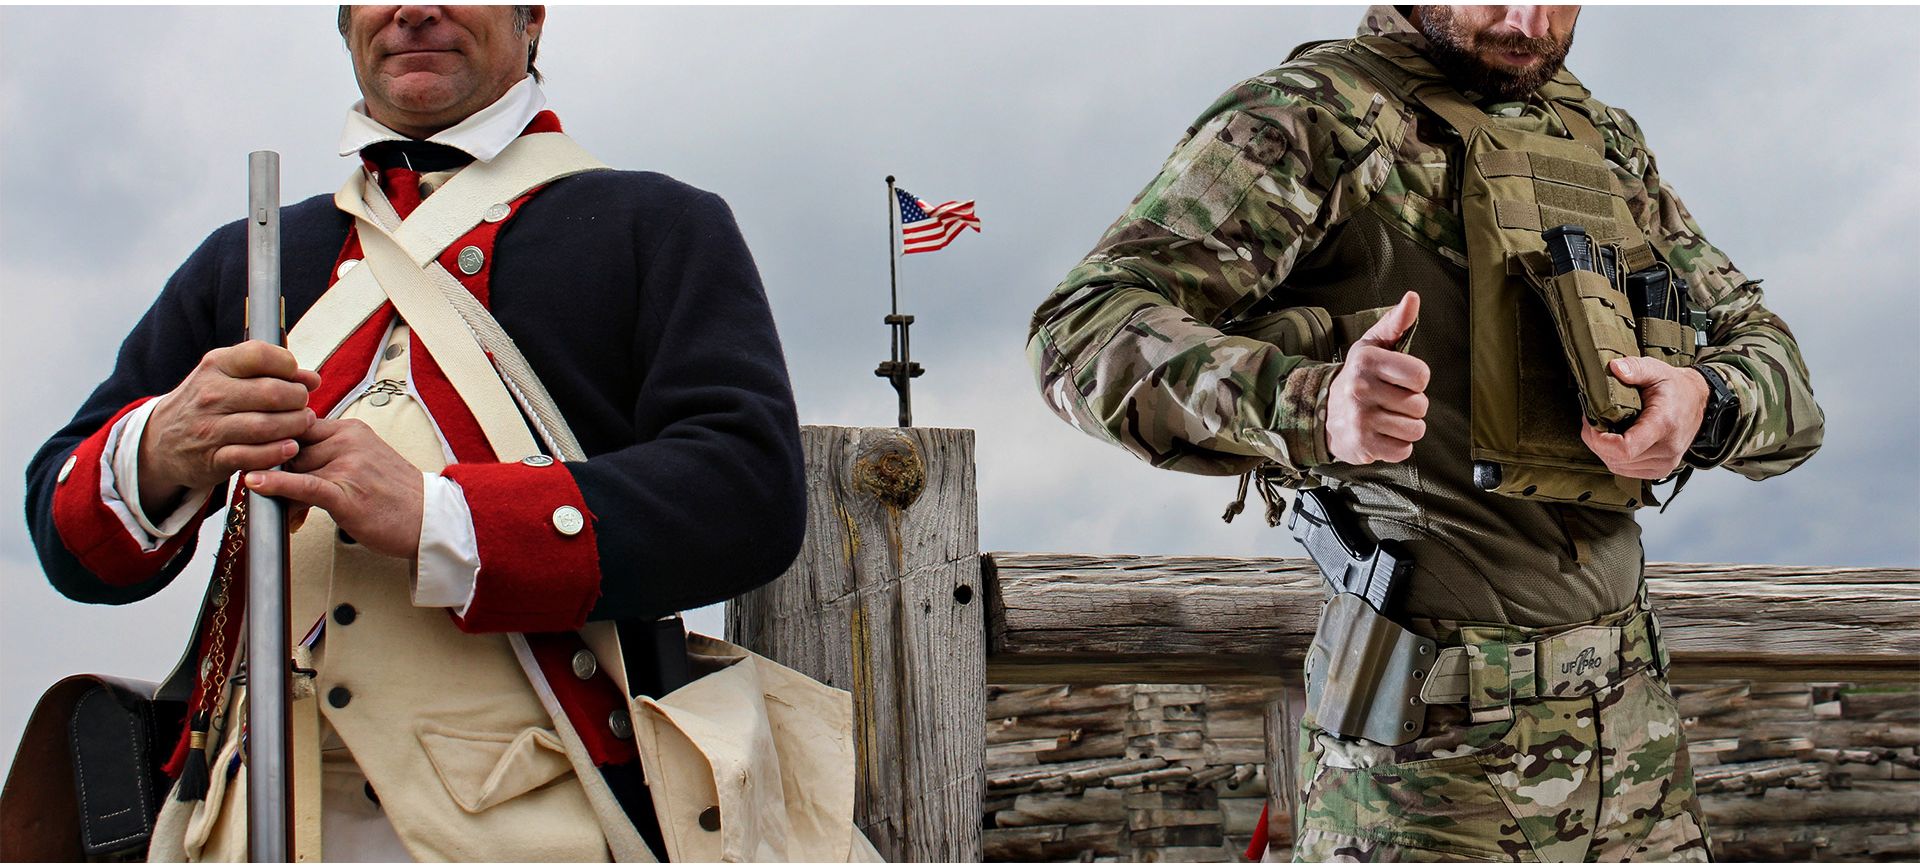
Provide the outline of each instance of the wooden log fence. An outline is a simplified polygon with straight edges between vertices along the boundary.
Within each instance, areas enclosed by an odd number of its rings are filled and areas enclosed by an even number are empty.
[[[1306,558],[1238,558],[1119,555],[990,553],[983,556],[989,608],[989,681],[996,683],[1107,683],[1158,678],[1195,683],[1259,683],[1291,679],[1310,645],[1323,595],[1323,580]],[[1843,568],[1708,564],[1648,563],[1649,590],[1674,659],[1674,680],[1695,681],[1733,678],[1797,682],[1821,680],[1920,682],[1920,569]]]
[[[1015,784],[995,771],[1002,800],[1010,790],[1132,791],[1169,781],[1193,788],[1260,781],[1278,816],[1291,814],[1293,741],[1301,709],[1297,676],[1322,602],[1321,578],[1305,559],[979,552],[972,431],[809,426],[804,429],[810,509],[805,548],[785,576],[728,604],[728,638],[853,694],[859,751],[856,819],[889,861],[982,861],[982,810],[988,796],[987,684],[1234,684],[1272,689],[1263,714],[1264,762],[1214,764],[1169,760],[1201,739],[1173,737],[1154,756],[1050,766]],[[1675,681],[1920,683],[1920,569],[1649,563],[1649,591],[1673,654]],[[1765,789],[1771,800],[1750,810],[1828,813],[1798,788],[1819,773],[1807,760],[1895,767],[1913,752],[1908,730],[1882,734],[1851,716],[1829,722],[1831,744],[1799,744],[1788,720],[1778,734],[1781,764],[1753,767],[1744,751],[1769,722],[1736,734],[1730,757],[1747,763],[1702,785]],[[1108,854],[1108,822],[1066,823],[1091,808],[1029,796],[1030,839],[1015,852],[1036,859]],[[1198,851],[1194,806],[1170,791],[1125,794],[1164,825],[1130,832],[1142,841]],[[995,713],[1017,720],[995,736],[999,751],[1018,741],[1021,701],[1054,717],[1076,709],[1071,695],[1036,689],[1036,695],[996,697]],[[1122,734],[1090,717],[1075,731],[1106,746]],[[1091,714],[1109,700],[1094,686],[1081,692],[1080,710]],[[1857,834],[1899,836],[1878,825],[1860,825]],[[1876,796],[1871,785],[1847,796],[1863,801]],[[1087,756],[1115,755],[1088,740]],[[1049,733],[1035,729],[1032,740],[1044,747]]]

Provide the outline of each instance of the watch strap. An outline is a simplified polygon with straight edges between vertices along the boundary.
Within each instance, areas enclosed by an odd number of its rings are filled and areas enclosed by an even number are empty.
[[[1704,408],[1701,425],[1689,449],[1689,463],[1714,467],[1724,458],[1738,414],[1738,399],[1721,375],[1708,365],[1702,364],[1691,367],[1701,374],[1709,389],[1708,400]]]

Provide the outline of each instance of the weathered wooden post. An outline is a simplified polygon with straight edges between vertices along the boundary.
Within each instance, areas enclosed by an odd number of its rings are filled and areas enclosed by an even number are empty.
[[[1270,854],[1271,860],[1289,860],[1293,843],[1293,820],[1299,804],[1299,726],[1305,706],[1305,684],[1297,677],[1289,677],[1275,690],[1265,712],[1266,760]]]
[[[981,810],[985,786],[985,631],[980,576],[973,431],[964,429],[803,427],[809,498],[808,530],[802,552],[783,577],[727,604],[728,639],[853,694],[858,748],[856,819],[888,861],[981,861]]]

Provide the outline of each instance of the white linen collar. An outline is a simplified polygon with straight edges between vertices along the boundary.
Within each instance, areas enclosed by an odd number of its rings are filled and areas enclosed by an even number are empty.
[[[546,100],[537,83],[529,75],[515,84],[495,102],[458,123],[429,137],[427,141],[456,148],[483,162],[491,160],[517,138],[531,121],[545,106]],[[407,141],[407,137],[372,119],[367,113],[363,99],[354,104],[348,113],[339,146],[340,156],[354,156],[367,146],[386,141]]]

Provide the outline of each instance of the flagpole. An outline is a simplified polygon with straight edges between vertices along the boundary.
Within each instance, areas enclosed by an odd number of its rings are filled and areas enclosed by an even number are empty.
[[[898,300],[898,265],[900,254],[899,247],[902,230],[899,223],[901,213],[895,177],[889,174],[886,178],[888,190],[888,234],[891,312],[884,319],[890,330],[890,359],[879,365],[875,372],[876,376],[887,379],[896,391],[898,398],[898,425],[902,428],[912,427],[910,386],[912,378],[924,372],[920,366],[910,360],[910,347],[908,341],[908,329],[914,318],[900,314]]]
[[[887,194],[888,208],[888,236],[891,306],[890,312],[895,315],[899,314],[897,282],[898,248],[900,233],[898,222],[900,212],[894,176],[888,175],[886,179],[888,190]]]

